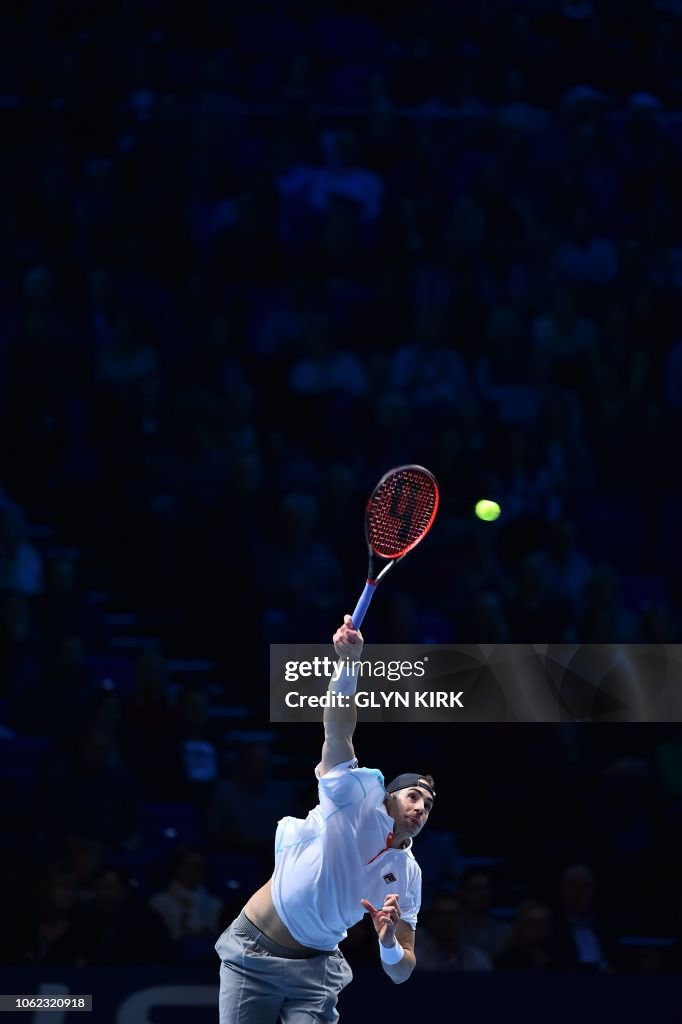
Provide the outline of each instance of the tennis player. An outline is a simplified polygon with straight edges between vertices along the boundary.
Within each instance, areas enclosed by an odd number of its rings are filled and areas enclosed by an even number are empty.
[[[219,1008],[221,1024],[333,1024],[338,1021],[337,1002],[339,993],[352,980],[352,972],[338,946],[352,926],[368,911],[377,934],[379,959],[384,970],[395,983],[407,981],[415,966],[415,931],[421,900],[421,871],[412,851],[412,842],[427,821],[435,798],[433,778],[416,773],[401,774],[386,787],[380,770],[358,767],[352,741],[356,720],[353,697],[364,639],[347,614],[333,639],[336,652],[349,667],[328,689],[349,696],[348,709],[339,709],[339,702],[324,711],[325,736],[321,761],[315,769],[320,801],[304,820],[286,816],[278,822],[275,841],[275,864],[272,878],[249,899],[241,913],[217,940],[216,949],[221,959]]]

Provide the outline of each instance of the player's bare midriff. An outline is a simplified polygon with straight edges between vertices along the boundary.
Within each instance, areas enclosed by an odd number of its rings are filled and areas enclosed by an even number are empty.
[[[304,950],[309,949],[295,940],[279,916],[274,906],[271,891],[271,883],[269,879],[249,900],[244,908],[244,912],[251,922],[270,939],[287,948]]]

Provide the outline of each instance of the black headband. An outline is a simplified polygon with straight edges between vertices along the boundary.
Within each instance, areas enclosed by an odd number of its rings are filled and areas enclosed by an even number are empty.
[[[429,792],[434,799],[435,797],[435,790],[425,780],[423,775],[416,773],[403,773],[392,780],[386,788],[386,793],[392,793],[406,788],[413,787],[423,788]]]

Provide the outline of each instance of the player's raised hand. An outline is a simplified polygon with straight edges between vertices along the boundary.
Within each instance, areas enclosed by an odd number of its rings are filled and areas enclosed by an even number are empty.
[[[355,660],[359,659],[361,655],[364,641],[361,633],[354,628],[350,614],[345,614],[343,625],[341,625],[334,634],[333,640],[335,651],[340,657]]]
[[[366,899],[361,899],[361,903],[370,914],[380,942],[387,947],[393,946],[395,939],[395,929],[400,918],[399,899],[398,894],[390,894],[386,896],[382,909],[378,910]]]

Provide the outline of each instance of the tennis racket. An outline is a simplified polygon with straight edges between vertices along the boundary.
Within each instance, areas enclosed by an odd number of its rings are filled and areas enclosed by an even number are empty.
[[[368,501],[365,512],[365,533],[368,550],[368,568],[366,585],[352,615],[354,629],[359,629],[378,584],[395,565],[426,536],[434,522],[439,504],[439,486],[432,473],[419,465],[404,465],[390,470],[380,479]],[[376,558],[389,561],[377,575],[375,565]]]

